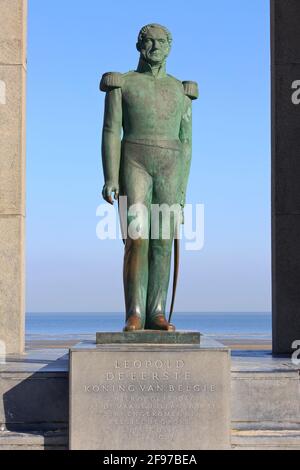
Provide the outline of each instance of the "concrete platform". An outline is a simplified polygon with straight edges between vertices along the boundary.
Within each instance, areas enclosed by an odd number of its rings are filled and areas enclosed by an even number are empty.
[[[232,428],[238,430],[300,430],[300,388],[299,367],[295,366],[288,357],[272,357],[271,351],[233,351],[231,372]]]
[[[66,350],[33,350],[21,356],[8,356],[5,363],[0,363],[0,428],[14,432],[45,431],[68,428],[68,355]]]

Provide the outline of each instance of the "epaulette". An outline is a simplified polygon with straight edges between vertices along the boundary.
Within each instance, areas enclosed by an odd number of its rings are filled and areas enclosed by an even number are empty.
[[[191,81],[183,81],[182,83],[184,90],[185,95],[186,95],[192,100],[193,100],[197,99],[199,95],[198,86],[197,82]]]
[[[104,92],[106,92],[115,88],[121,88],[123,84],[123,76],[121,73],[115,72],[108,72],[104,74],[103,75],[100,82],[100,90]]]

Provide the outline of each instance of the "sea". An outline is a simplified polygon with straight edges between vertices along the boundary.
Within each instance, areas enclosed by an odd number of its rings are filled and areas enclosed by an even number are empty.
[[[121,331],[124,325],[124,313],[26,313],[26,339],[30,341],[36,339],[53,339],[70,338],[83,339],[92,336],[98,331]],[[198,331],[212,337],[219,338],[257,340],[271,340],[271,312],[253,313],[236,312],[232,313],[178,313],[174,312],[172,321],[176,326],[177,330],[189,330]]]

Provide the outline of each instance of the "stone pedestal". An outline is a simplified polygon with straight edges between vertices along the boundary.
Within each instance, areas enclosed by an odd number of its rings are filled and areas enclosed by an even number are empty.
[[[24,278],[24,233],[25,211],[25,92],[26,70],[26,14],[27,0],[0,0],[0,149],[0,292],[0,351],[8,353],[22,353],[24,348],[24,319],[25,315],[24,294],[25,285]]]
[[[230,448],[230,359],[229,350],[221,344],[202,337],[200,344],[100,344],[89,342],[81,343],[70,350],[70,449],[75,450],[83,449],[94,450],[169,450],[218,449]]]

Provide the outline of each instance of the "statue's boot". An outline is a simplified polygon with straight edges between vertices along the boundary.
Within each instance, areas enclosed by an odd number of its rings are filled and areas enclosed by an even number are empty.
[[[164,315],[163,314],[159,314],[152,317],[148,320],[147,321],[146,325],[146,329],[156,330],[175,331],[175,326],[167,321]]]
[[[139,330],[143,329],[142,324],[142,320],[140,316],[135,314],[131,315],[130,315],[127,320],[124,329],[122,330],[126,332]]]

